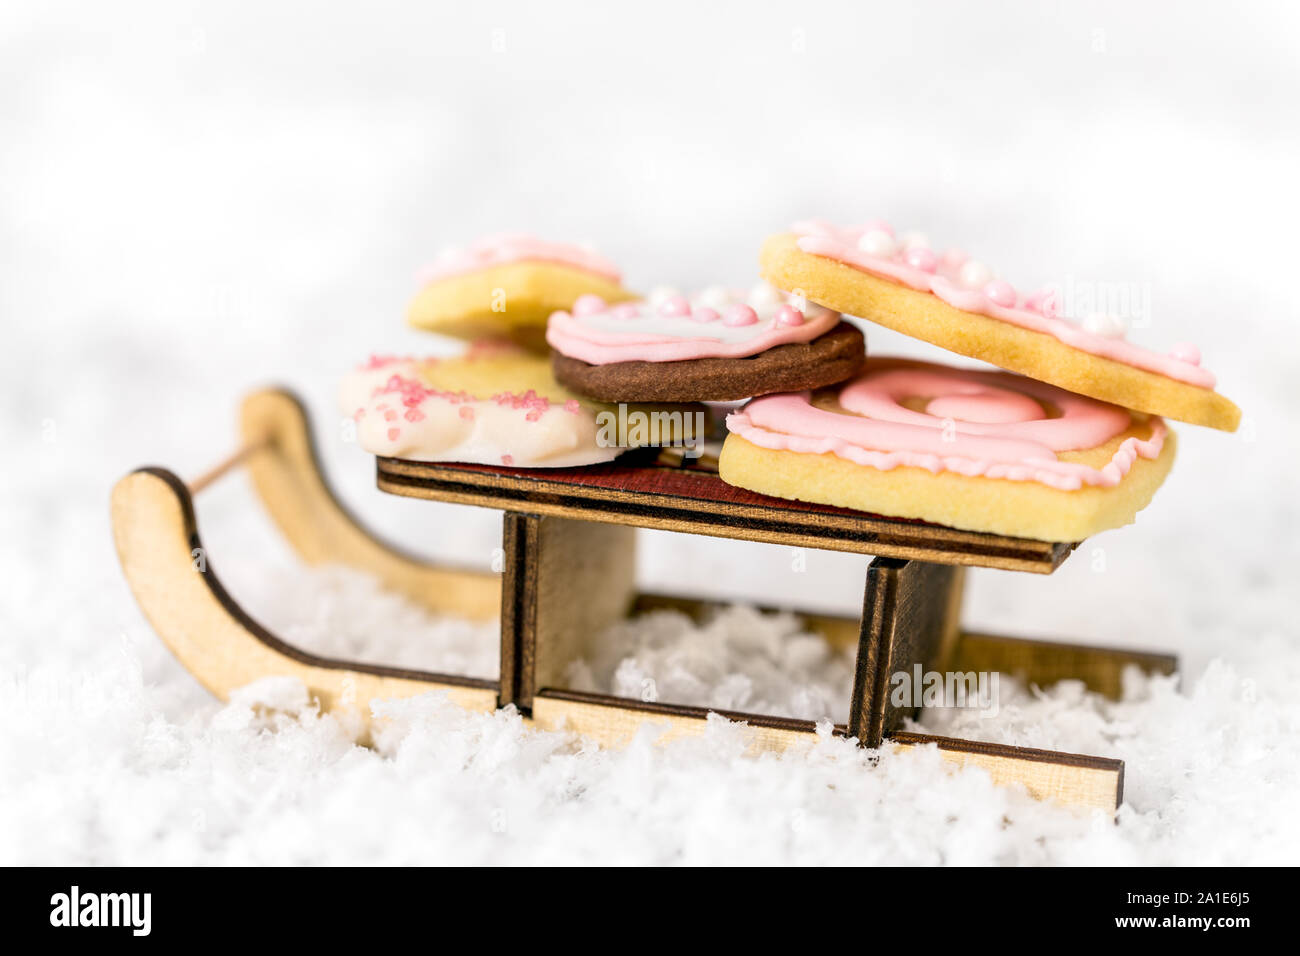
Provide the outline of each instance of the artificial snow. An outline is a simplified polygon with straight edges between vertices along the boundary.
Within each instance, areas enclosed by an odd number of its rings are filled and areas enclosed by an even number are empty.
[[[798,67],[786,10],[743,18],[682,3],[610,47],[607,22],[504,3],[487,18],[414,4],[381,17],[230,2],[201,9],[157,2],[125,19],[117,7],[7,3],[0,27],[0,57],[17,80],[1,88],[0,315],[0,636],[0,864],[446,863],[1292,863],[1300,852],[1300,705],[1298,444],[1300,346],[1292,290],[1298,128],[1285,122],[1298,89],[1290,48],[1257,40],[1294,34],[1295,10],[1282,6],[1240,24],[1120,4],[1098,20],[1067,5],[1043,21],[949,10],[940,28],[910,7],[846,3],[801,11],[797,31],[817,69]],[[953,239],[1027,284],[1069,278],[1073,289],[1125,288],[1151,307],[1132,337],[1157,349],[1192,340],[1247,418],[1235,436],[1181,425],[1174,473],[1133,527],[1089,539],[1053,576],[972,571],[965,616],[970,628],[1175,652],[1183,664],[1179,679],[1130,677],[1122,701],[1106,701],[1069,682],[1044,690],[1001,681],[998,712],[927,710],[924,731],[1124,758],[1126,800],[1117,820],[1037,802],[924,750],[870,754],[828,734],[784,756],[744,757],[746,728],[715,718],[702,738],[658,745],[650,723],[625,750],[603,751],[570,734],[530,732],[515,713],[467,714],[435,694],[377,704],[383,718],[368,748],[352,723],[316,711],[305,689],[272,674],[218,703],[175,661],[135,607],[114,556],[107,509],[111,484],[134,467],[159,463],[191,478],[234,447],[238,396],[264,383],[287,382],[307,400],[327,474],[351,509],[403,548],[473,568],[500,566],[498,514],[384,495],[332,403],[340,374],[365,355],[449,353],[456,345],[402,326],[416,272],[444,245],[509,228],[596,245],[626,269],[630,288],[752,283],[761,237],[807,215],[886,218]],[[857,612],[863,595],[861,558],[684,536],[644,536],[639,568],[648,590],[733,598],[736,605],[699,624],[665,613],[586,638],[569,676],[574,686],[725,708],[843,720],[850,661],[752,604]],[[196,504],[209,566],[256,618],[299,646],[333,656],[491,676],[497,669],[494,624],[437,619],[349,569],[305,569],[277,535],[241,474],[209,488]],[[661,69],[665,48],[712,67],[726,111],[701,108],[696,72]],[[948,355],[871,326],[869,350],[943,361]],[[1005,45],[1034,84],[1007,82],[973,34]],[[944,63],[953,97],[905,80],[917,61]],[[862,84],[863,37],[870,43],[873,84]],[[988,123],[989,102],[1015,122]]]

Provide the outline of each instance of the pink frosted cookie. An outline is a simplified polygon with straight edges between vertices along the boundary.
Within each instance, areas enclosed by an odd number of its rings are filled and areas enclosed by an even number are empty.
[[[759,258],[763,275],[779,285],[802,288],[809,299],[965,355],[1080,393],[1128,408],[1230,431],[1239,424],[1240,409],[1214,390],[1215,377],[1200,364],[1199,350],[1188,344],[1176,345],[1163,354],[1127,342],[1124,323],[1112,315],[1092,314],[1078,321],[1064,317],[1060,293],[1050,288],[1028,293],[996,275],[987,265],[957,250],[936,250],[920,235],[896,237],[890,224],[878,221],[844,228],[819,221],[796,223],[792,232],[769,237]]]
[[[1075,541],[1102,530],[1130,523],[1164,480],[1174,457],[1174,435],[1160,418],[1136,413],[1010,373],[971,371],[906,360],[872,358],[860,376],[835,389],[760,397],[727,418],[728,435],[720,460],[720,476],[729,484],[772,495],[933,522],[962,529],[1052,541]]]
[[[357,441],[365,451],[382,456],[424,461],[457,462],[522,467],[565,467],[608,462],[633,446],[677,443],[684,416],[658,418],[647,413],[647,429],[622,435],[602,425],[602,415],[617,418],[616,411],[576,397],[553,380],[548,359],[507,344],[473,348],[464,355],[448,359],[375,357],[345,377],[338,396],[343,413],[355,423]]]
[[[545,240],[528,235],[511,233],[484,237],[466,246],[448,249],[420,274],[421,289],[409,308],[408,321],[418,328],[464,338],[505,334],[535,349],[545,350],[544,329],[548,315],[556,310],[570,307],[581,295],[594,294],[614,303],[633,297],[622,287],[619,269],[588,246]]]
[[[645,300],[614,304],[592,295],[579,299],[571,311],[558,311],[550,317],[546,339],[553,349],[556,379],[580,394],[606,401],[729,401],[772,392],[817,387],[846,379],[859,369],[866,353],[861,332],[828,309],[807,303],[762,282],[747,293],[713,286],[690,298],[670,289],[658,290]]]

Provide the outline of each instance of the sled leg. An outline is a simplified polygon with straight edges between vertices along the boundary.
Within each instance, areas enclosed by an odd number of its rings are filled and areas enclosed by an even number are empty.
[[[879,747],[885,736],[918,712],[920,706],[897,706],[891,702],[891,682],[895,674],[910,675],[918,665],[923,671],[942,668],[956,644],[964,573],[956,566],[876,557],[868,569],[848,729],[865,747]]]
[[[505,554],[501,617],[501,705],[513,704],[522,712],[529,715],[537,688],[564,684],[566,667],[576,654],[576,644],[626,616],[633,603],[635,588],[635,530],[630,527],[509,512],[504,516],[503,547]]]

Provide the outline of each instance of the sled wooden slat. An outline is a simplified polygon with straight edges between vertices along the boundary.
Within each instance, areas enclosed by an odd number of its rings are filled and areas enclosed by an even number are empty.
[[[541,729],[573,731],[610,747],[624,746],[646,724],[660,726],[657,744],[705,734],[710,712],[747,725],[749,732],[747,753],[781,752],[814,745],[817,736],[815,722],[693,707],[644,702],[618,697],[546,688],[534,696],[532,722]],[[1032,797],[1110,813],[1123,801],[1124,762],[1114,759],[916,733],[896,733],[882,746],[903,749],[933,745],[943,760],[961,767],[976,767],[987,773],[996,785],[1021,785]],[[848,736],[848,729],[840,724],[833,729],[836,736]]]
[[[529,513],[687,533],[948,564],[1051,574],[1069,555],[1078,543],[1046,542],[959,530],[921,522],[766,496],[727,485],[711,469],[684,467],[665,467],[633,455],[607,465],[562,469],[523,469],[477,465],[432,463],[383,458],[377,460],[377,485],[382,490],[399,495]]]

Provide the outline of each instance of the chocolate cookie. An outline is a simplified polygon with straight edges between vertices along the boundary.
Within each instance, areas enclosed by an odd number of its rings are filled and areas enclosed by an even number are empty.
[[[578,394],[606,402],[665,402],[734,401],[771,393],[812,389],[841,382],[855,375],[865,363],[865,341],[861,330],[842,320],[835,327],[808,342],[782,344],[743,358],[713,357],[668,361],[629,361],[595,365],[555,352],[552,357],[555,379]]]

